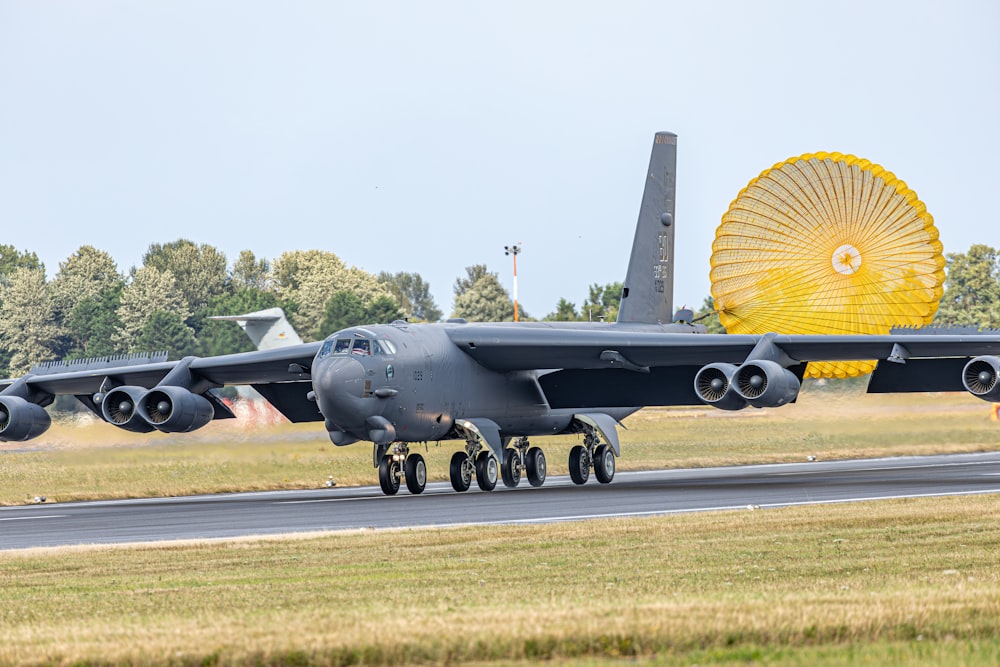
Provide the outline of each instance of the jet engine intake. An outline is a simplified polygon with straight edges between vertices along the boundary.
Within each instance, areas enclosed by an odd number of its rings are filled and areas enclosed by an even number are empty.
[[[213,420],[216,410],[208,399],[178,386],[158,386],[148,391],[137,404],[137,411],[145,421],[158,430],[171,433],[180,432],[188,432],[201,428]]]
[[[767,360],[759,360],[745,363],[739,367],[733,377],[732,382],[736,392],[752,407],[778,407],[796,399],[801,384],[795,374],[773,361]]]
[[[139,402],[148,390],[144,387],[132,386],[120,386],[104,394],[100,401],[102,418],[106,421],[118,427],[128,431],[140,433],[148,433],[155,428],[141,416],[136,408]]]
[[[723,410],[738,410],[747,407],[747,400],[738,394],[732,382],[733,377],[738,369],[735,365],[727,363],[711,363],[699,370],[694,379],[694,388],[699,398],[707,404]]]
[[[51,418],[43,407],[17,396],[0,396],[0,441],[6,442],[30,440],[44,433],[51,426]]]
[[[981,356],[972,359],[964,367],[962,377],[963,386],[973,395],[986,401],[995,402],[1000,401],[1000,383],[998,379],[1000,375],[1000,357],[992,356]]]

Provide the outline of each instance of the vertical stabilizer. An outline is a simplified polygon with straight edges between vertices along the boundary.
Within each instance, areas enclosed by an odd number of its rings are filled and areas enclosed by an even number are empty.
[[[233,316],[213,316],[208,319],[227,321],[236,321],[258,349],[263,350],[300,344],[302,340],[287,319],[283,310],[277,307],[243,315]]]
[[[655,136],[634,239],[617,321],[621,323],[670,323],[672,319],[675,187],[676,183],[676,134],[658,131]]]

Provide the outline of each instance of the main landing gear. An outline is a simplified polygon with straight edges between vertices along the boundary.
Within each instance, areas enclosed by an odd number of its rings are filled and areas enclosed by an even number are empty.
[[[505,486],[513,488],[519,485],[522,476],[522,472],[526,473],[529,482],[534,488],[542,485],[546,478],[546,462],[544,454],[539,447],[531,447],[527,437],[519,437],[514,442],[512,446],[504,449],[503,463],[501,467],[501,474]]]
[[[427,475],[425,459],[418,453],[410,454],[406,443],[396,443],[389,446],[375,446],[374,457],[378,467],[380,488],[387,495],[395,495],[399,490],[401,483],[401,479],[405,480],[406,488],[414,495],[422,493],[426,487]]]
[[[456,491],[463,492],[469,489],[474,475],[480,490],[491,491],[495,488],[499,475],[499,467],[495,458],[482,445],[478,439],[471,437],[466,440],[466,446],[464,451],[456,452],[452,457],[450,465],[450,480],[453,487]]]
[[[597,479],[601,484],[608,484],[613,480],[616,464],[614,451],[609,445],[600,443],[600,439],[595,429],[589,426],[585,428],[584,444],[574,446],[570,451],[568,464],[570,477],[575,484],[582,485],[588,481],[592,468]]]

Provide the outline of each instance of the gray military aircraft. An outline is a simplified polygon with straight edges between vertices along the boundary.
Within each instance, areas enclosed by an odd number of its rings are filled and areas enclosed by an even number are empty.
[[[880,359],[868,387],[869,392],[966,391],[987,401],[1000,401],[1000,332],[951,334],[911,332],[886,335],[711,335],[687,316],[672,322],[676,135],[663,132],[655,136],[617,323],[468,323],[458,320],[429,324],[394,323],[348,328],[318,342],[223,356],[128,364],[115,359],[87,366],[58,367],[0,382],[0,441],[22,441],[40,436],[51,424],[45,407],[59,394],[73,395],[108,423],[133,432],[188,432],[234,415],[211,391],[226,385],[251,385],[292,422],[320,421],[336,446],[370,440],[382,491],[395,495],[403,481],[414,495],[423,492],[428,474],[423,456],[410,452],[411,444],[432,441],[463,442],[450,461],[450,481],[457,492],[469,489],[474,478],[481,490],[493,490],[500,478],[507,487],[518,486],[523,472],[533,487],[544,484],[547,464],[542,449],[529,443],[530,437],[573,432],[584,436],[568,455],[571,480],[584,484],[592,471],[600,483],[611,483],[620,449],[616,425],[642,406],[707,404],[723,409],[778,407],[796,399],[807,361]]]

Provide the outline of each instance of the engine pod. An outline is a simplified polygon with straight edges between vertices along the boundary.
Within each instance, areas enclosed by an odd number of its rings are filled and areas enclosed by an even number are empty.
[[[215,408],[209,399],[177,386],[159,386],[148,391],[138,403],[137,411],[146,422],[162,432],[189,432],[203,427],[214,418]]]
[[[47,411],[40,406],[17,396],[0,396],[0,441],[6,442],[30,440],[44,433],[51,426],[51,419]]]

